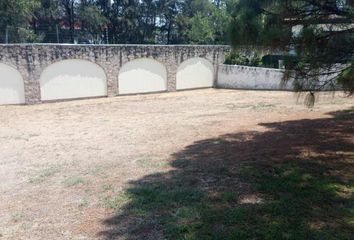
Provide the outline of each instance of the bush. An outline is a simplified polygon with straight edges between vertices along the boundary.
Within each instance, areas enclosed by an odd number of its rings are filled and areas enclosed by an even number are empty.
[[[232,52],[226,56],[224,64],[233,65],[255,66],[254,67],[262,66],[262,59],[256,54],[253,56],[247,57],[249,56],[242,55],[238,53],[234,52]]]
[[[261,57],[256,54],[252,56],[241,55],[241,54],[234,52],[232,52],[226,56],[224,64],[231,65],[236,65],[251,66],[256,67],[275,68],[279,68],[279,60],[283,60],[285,69],[294,69],[294,68],[297,63],[296,57],[292,56],[280,55],[266,55]]]

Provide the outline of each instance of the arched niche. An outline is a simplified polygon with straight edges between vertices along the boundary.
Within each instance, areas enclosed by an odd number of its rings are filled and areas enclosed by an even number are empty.
[[[21,104],[25,103],[24,84],[24,82],[22,76],[19,71],[12,67],[2,63],[0,63],[0,105],[11,104]]]
[[[176,79],[176,86],[177,90],[189,89],[202,88],[212,87],[214,82],[214,68],[212,64],[208,60],[201,58],[191,58],[181,63],[178,69]]]
[[[165,66],[161,63],[155,60],[146,58],[136,59],[124,64],[120,70],[118,78],[119,84],[119,94],[149,93],[150,92],[161,92],[167,90],[167,71]]]
[[[52,100],[69,99],[93,97],[107,96],[107,81],[105,71],[98,65],[87,60],[71,59],[69,60],[65,60],[52,64],[45,69],[40,77],[41,99],[44,101]]]

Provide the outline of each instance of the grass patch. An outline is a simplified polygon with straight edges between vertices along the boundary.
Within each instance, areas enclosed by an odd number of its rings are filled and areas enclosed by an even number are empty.
[[[282,164],[269,169],[250,167],[241,170],[240,175],[245,179],[251,180],[256,191],[261,193],[268,198],[264,205],[257,206],[250,209],[240,208],[233,210],[236,221],[245,224],[247,230],[252,231],[259,229],[252,234],[251,238],[261,237],[263,239],[352,239],[354,236],[354,226],[349,221],[343,222],[344,219],[354,219],[351,210],[354,205],[354,198],[353,183],[345,184],[338,178],[325,176],[326,168],[321,168],[315,165],[311,165],[300,167],[298,165]],[[345,199],[341,194],[340,189],[345,189]],[[252,214],[243,214],[248,211],[252,211]]]
[[[88,174],[95,176],[100,176],[100,175],[102,176],[103,175],[104,177],[105,173],[105,168],[103,166],[99,165],[96,165],[88,169],[87,175]]]
[[[84,185],[88,184],[88,181],[85,179],[81,177],[72,177],[65,179],[63,182],[63,184],[67,187],[71,187],[79,185]]]
[[[112,191],[114,190],[114,188],[112,184],[103,184],[102,186],[102,190],[105,192]]]
[[[235,203],[237,200],[237,194],[234,192],[226,192],[222,193],[222,201],[226,203]]]
[[[164,162],[164,161],[160,159],[146,158],[141,158],[134,161],[139,167],[148,168],[152,168],[152,169],[165,167],[169,165],[168,162]]]
[[[239,133],[198,141],[173,154],[171,165],[173,169],[168,172],[149,174],[139,180],[130,182],[130,187],[122,194],[108,201],[112,209],[120,209],[119,214],[105,222],[112,229],[125,229],[121,235],[115,231],[106,233],[108,239],[122,236],[131,239],[187,239],[204,240],[283,239],[292,240],[305,239],[318,240],[341,239],[354,239],[354,212],[353,145],[351,132],[353,125],[353,117],[336,117],[328,119],[305,120],[263,124],[269,131],[252,134],[252,138],[244,140],[244,134]],[[260,104],[259,108],[272,108]],[[307,149],[310,154],[303,154]]]
[[[30,177],[29,180],[30,183],[36,184],[44,182],[46,179],[54,175],[59,172],[60,172],[60,166],[54,165],[52,166],[50,166],[38,171],[35,176]]]
[[[11,221],[15,222],[16,223],[22,221],[22,219],[26,216],[21,212],[15,212],[17,213],[13,213],[11,216]]]
[[[270,168],[254,166],[248,166],[240,169],[237,177],[252,184],[252,190],[262,195],[265,199],[260,203],[252,203],[238,204],[238,193],[227,189],[213,190],[220,197],[216,200],[193,186],[189,181],[183,182],[144,184],[128,189],[124,192],[105,200],[106,207],[122,212],[124,217],[133,217],[145,220],[139,224],[139,229],[149,228],[151,223],[154,222],[154,227],[163,231],[166,239],[221,239],[294,239],[354,239],[354,214],[354,197],[353,184],[343,183],[338,178],[329,178],[324,176],[327,169],[307,166],[301,167],[295,165],[281,164]],[[227,175],[221,167],[207,170],[208,176],[211,172],[219,182]]]
[[[267,110],[272,109],[276,107],[276,104],[259,103],[255,104],[249,104],[237,106],[234,106],[234,108],[249,108],[249,109],[257,111],[258,110],[263,110],[263,109]]]
[[[82,199],[81,200],[78,206],[81,210],[86,208],[88,207],[90,203],[88,198],[86,197],[85,197]]]
[[[116,211],[120,210],[122,206],[131,200],[131,197],[129,193],[123,192],[121,192],[114,196],[105,197],[103,200],[103,204],[105,208],[111,209]]]

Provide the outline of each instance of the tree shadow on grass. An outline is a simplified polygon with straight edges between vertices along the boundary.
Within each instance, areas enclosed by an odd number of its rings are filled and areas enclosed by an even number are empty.
[[[346,111],[330,113],[331,117],[313,120],[303,120],[261,124],[269,130],[265,132],[247,132],[223,135],[217,138],[199,141],[172,155],[171,164],[175,169],[167,173],[159,173],[146,176],[138,181],[131,182],[125,192],[112,199],[113,206],[117,206],[117,215],[104,221],[107,230],[100,235],[106,239],[271,239],[354,239],[354,108]]]

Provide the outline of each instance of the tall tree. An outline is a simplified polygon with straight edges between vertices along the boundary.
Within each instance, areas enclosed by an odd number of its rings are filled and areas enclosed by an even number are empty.
[[[33,12],[34,16],[30,24],[37,35],[43,35],[43,42],[50,43],[56,43],[60,42],[59,35],[59,26],[58,26],[60,18],[58,9],[59,5],[58,6],[58,1],[54,0],[40,0],[40,6]]]
[[[232,0],[25,0],[0,0],[0,12],[2,16],[0,20],[0,41],[5,41],[6,29],[10,30],[11,40],[19,42],[30,41],[54,43],[101,43],[105,42],[114,43],[185,44],[191,43],[206,44],[223,44],[227,42],[226,33],[230,17],[229,11],[226,3]],[[20,38],[18,33],[27,37]],[[13,28],[17,35],[15,36]]]
[[[229,34],[229,28],[232,20],[231,15],[228,8],[228,1],[226,0],[215,0],[214,2],[213,0],[212,17],[211,19],[213,27],[215,31],[214,34],[214,43],[217,44],[229,44],[230,37]]]
[[[208,16],[203,16],[201,12],[197,12],[190,20],[191,27],[187,30],[187,34],[189,38],[191,43],[196,44],[206,44],[214,42],[214,40],[215,30],[211,24],[209,19]]]
[[[0,28],[1,36],[3,36],[0,40],[2,42],[11,42],[32,41],[36,41],[36,35],[34,35],[32,31],[28,29],[28,22],[34,17],[33,13],[35,9],[39,7],[39,0],[19,0],[15,1],[11,0],[0,0]]]
[[[296,88],[301,91],[306,90],[310,91],[309,98],[309,104],[314,103],[314,92],[322,90],[326,88],[333,87],[340,83],[349,94],[354,93],[354,0],[247,0],[234,1],[232,40],[234,46],[250,44],[279,49],[296,56],[297,62],[293,68],[294,71],[287,71],[287,79],[293,78]]]
[[[184,23],[182,14],[183,4],[183,0],[158,0],[158,11],[160,12],[159,16],[160,33],[163,39],[163,43],[170,44],[177,44],[183,42],[183,38],[181,38],[179,29],[183,28],[183,23]]]
[[[91,43],[100,43],[105,42],[105,36],[104,38],[106,28],[108,23],[108,19],[104,15],[97,4],[95,0],[82,0],[79,4],[77,17],[80,25],[80,42]]]
[[[211,0],[185,0],[184,14],[187,18],[188,25],[184,31],[187,33],[186,43],[209,44],[224,44],[228,42],[228,29],[230,24],[231,18],[227,10],[227,5],[225,0],[209,1]]]
[[[140,1],[138,12],[139,10],[139,28],[138,32],[140,36],[140,41],[138,42],[145,43],[154,43],[156,40],[156,33],[157,25],[156,27],[157,15],[157,1],[151,0],[141,0],[143,1]]]
[[[77,3],[79,3],[75,0],[59,0],[59,2],[63,12],[63,18],[64,22],[63,22],[69,29],[70,38],[70,42],[73,43],[75,42],[75,25],[77,24],[76,20],[77,10]]]
[[[114,0],[112,5],[111,22],[112,29],[111,30],[113,37],[113,43],[138,43],[140,38],[138,31],[138,23],[139,15],[138,11],[139,1],[137,0]]]

